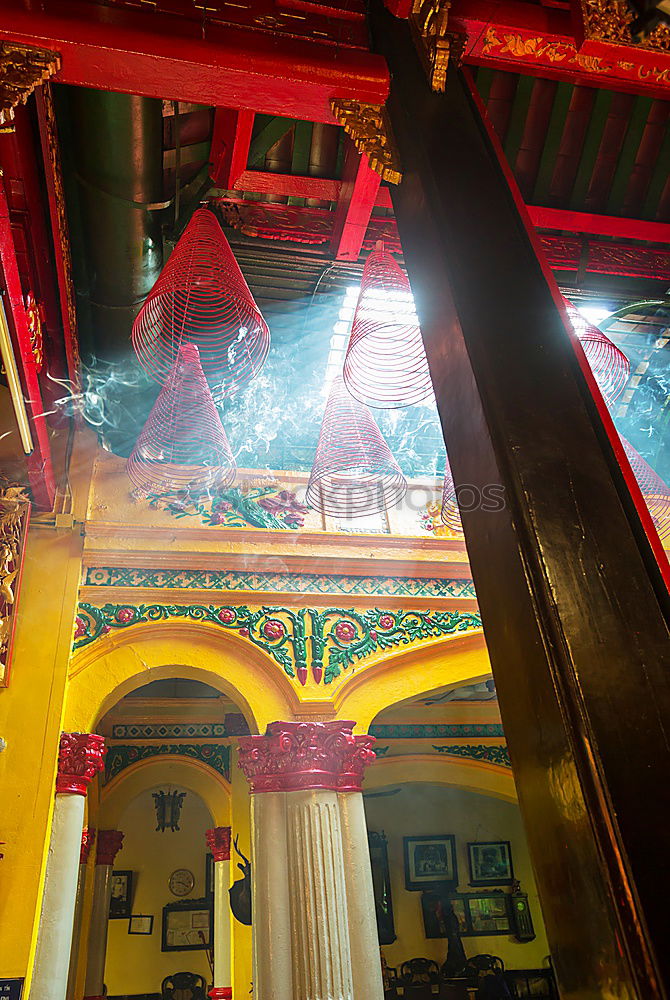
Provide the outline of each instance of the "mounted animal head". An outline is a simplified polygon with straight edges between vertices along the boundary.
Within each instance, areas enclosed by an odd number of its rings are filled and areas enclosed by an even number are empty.
[[[251,879],[251,862],[240,850],[238,844],[239,835],[234,837],[234,848],[237,855],[242,859],[242,863],[238,862],[237,866],[242,873],[242,878],[237,880],[229,890],[230,905],[233,915],[240,923],[250,926],[252,922]]]

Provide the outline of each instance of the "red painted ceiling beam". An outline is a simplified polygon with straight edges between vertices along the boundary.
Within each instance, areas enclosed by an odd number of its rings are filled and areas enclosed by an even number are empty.
[[[364,50],[286,35],[280,36],[252,28],[208,23],[204,39],[200,23],[161,12],[104,6],[75,0],[44,0],[37,6],[27,0],[0,0],[0,38],[54,50],[61,54],[62,66],[55,81],[148,96],[248,110],[334,124],[329,102],[332,97],[349,98],[375,104],[384,103],[390,82],[384,59]]]
[[[5,289],[5,310],[12,328],[14,352],[23,390],[33,444],[33,451],[25,457],[29,481],[34,503],[38,509],[52,510],[55,496],[55,484],[49,439],[35,361],[33,354],[15,248],[12,236],[9,210],[4,185],[0,181],[0,260]]]
[[[210,152],[210,177],[214,185],[227,190],[233,188],[246,167],[248,159],[255,115],[249,111],[237,111],[225,108],[217,108],[215,114],[212,140]]]
[[[513,0],[453,0],[449,16],[449,28],[467,36],[464,58],[469,63],[530,75],[570,81],[575,84],[667,98],[670,85],[670,53],[627,45],[616,45],[578,37],[582,26],[573,20],[569,11]]]
[[[280,196],[308,198],[326,201],[338,201],[341,187],[341,181],[334,179],[297,175],[265,171],[245,170],[238,178],[234,185],[235,190]]]
[[[371,169],[366,155],[358,153],[353,143],[347,136],[340,194],[334,215],[331,251],[336,260],[357,261],[364,241],[381,181],[380,176]]]
[[[586,213],[569,210],[528,205],[527,209],[533,224],[536,228],[584,234],[607,236],[616,238],[646,241],[662,244],[670,244],[670,223],[666,223],[644,220]]]

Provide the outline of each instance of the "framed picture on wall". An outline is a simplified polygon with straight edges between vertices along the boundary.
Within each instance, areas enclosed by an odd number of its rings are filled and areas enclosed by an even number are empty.
[[[131,915],[132,905],[133,872],[128,870],[113,870],[111,878],[111,892],[109,914],[109,919],[129,919]]]
[[[171,903],[163,907],[162,922],[162,938],[161,951],[171,951],[199,950],[211,947],[212,939],[213,906],[211,899],[204,898],[196,900],[187,900]]]
[[[498,841],[496,842],[471,842],[467,844],[470,872],[470,885],[474,886],[491,885],[511,885],[514,879],[510,841]]]
[[[436,890],[423,892],[421,901],[425,934],[427,938],[447,938],[456,927],[460,936],[472,936],[483,935],[490,936],[513,934],[511,915],[511,896],[501,891],[491,893],[455,894]]]
[[[434,836],[404,837],[405,883],[407,890],[418,891],[440,884],[443,889],[456,887],[458,881],[456,857],[455,837],[451,835],[438,835]]]
[[[153,931],[153,915],[149,915],[133,914],[129,919],[128,934],[135,935],[151,935]]]

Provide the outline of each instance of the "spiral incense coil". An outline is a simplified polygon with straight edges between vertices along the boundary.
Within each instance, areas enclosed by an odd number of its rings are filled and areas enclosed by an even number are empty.
[[[139,494],[145,496],[170,496],[177,494],[196,496],[217,488],[224,488],[232,483],[236,471],[233,455],[199,360],[197,346],[184,343],[179,349],[174,366],[151,411],[127,464],[128,476]]]
[[[565,303],[571,323],[580,342],[605,402],[610,406],[619,398],[628,380],[630,372],[630,364],[626,356],[607,336],[586,320],[566,298]]]
[[[182,343],[191,343],[198,347],[203,372],[217,400],[232,394],[255,377],[263,366],[271,343],[269,329],[256,304],[216,217],[208,208],[196,210],[133,324],[132,342],[139,361],[152,378],[161,383],[167,381]]]
[[[670,535],[670,489],[666,484],[654,471],[645,460],[621,434],[620,436],[628,460],[660,539],[663,540]]]
[[[407,488],[406,480],[368,408],[350,395],[341,377],[336,377],[326,405],[315,457],[306,493],[306,500],[311,507],[327,514],[349,518],[374,514],[394,506],[403,498]]]
[[[455,487],[449,463],[447,459],[443,484],[441,516],[442,523],[456,533],[463,534],[460,512],[457,500]]]
[[[381,248],[371,252],[366,261],[343,368],[344,381],[350,393],[358,400],[374,408],[395,408],[409,406],[431,396],[433,389],[420,330],[408,279],[391,254]]]

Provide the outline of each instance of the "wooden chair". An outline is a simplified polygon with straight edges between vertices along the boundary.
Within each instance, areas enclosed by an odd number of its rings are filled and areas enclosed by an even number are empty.
[[[200,975],[189,972],[179,972],[164,978],[161,988],[162,1000],[207,1000],[205,979]]]
[[[407,1000],[431,1000],[439,996],[440,984],[439,966],[435,961],[424,958],[414,958],[403,963],[400,970],[399,984],[403,989],[403,997]]]

